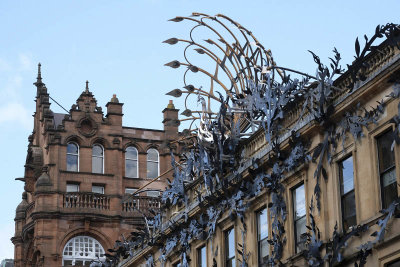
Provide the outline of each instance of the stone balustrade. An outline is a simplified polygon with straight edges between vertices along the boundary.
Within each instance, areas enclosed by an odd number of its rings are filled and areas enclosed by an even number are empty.
[[[129,196],[129,198],[128,198],[122,202],[122,211],[127,212],[132,212],[136,211],[145,212],[149,211],[151,209],[158,210],[160,207],[160,202],[161,202],[160,198],[156,197],[144,196]]]
[[[105,210],[110,210],[110,197],[106,195],[102,194],[93,193],[87,192],[89,193],[79,192],[68,192],[70,193],[65,193],[63,196],[63,207],[66,208],[87,208]]]

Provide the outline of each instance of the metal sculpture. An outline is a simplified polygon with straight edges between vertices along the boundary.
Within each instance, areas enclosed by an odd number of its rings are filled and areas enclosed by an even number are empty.
[[[331,155],[339,141],[343,142],[347,132],[357,139],[362,138],[362,129],[375,122],[384,109],[382,102],[368,111],[357,106],[338,121],[332,118],[335,108],[333,97],[338,92],[351,92],[358,81],[365,80],[366,54],[379,48],[373,45],[376,40],[385,37],[387,45],[400,46],[400,26],[393,23],[377,27],[372,39],[365,37],[366,43],[362,51],[358,39],[355,44],[356,61],[346,68],[353,80],[346,88],[337,88],[334,83],[335,77],[344,71],[340,65],[340,53],[334,48],[334,55],[329,66],[323,64],[318,56],[310,51],[317,66],[316,76],[276,65],[270,50],[265,49],[249,30],[224,15],[211,16],[194,12],[191,17],[175,17],[172,22],[190,21],[195,24],[191,30],[189,39],[171,38],[163,42],[172,45],[185,43],[184,62],[174,60],[164,65],[176,69],[185,67],[183,89],[173,89],[167,94],[176,97],[186,96],[182,122],[189,121],[189,128],[183,131],[183,137],[177,141],[185,148],[180,164],[172,156],[173,180],[163,194],[164,208],[171,205],[188,204],[184,185],[195,179],[203,179],[206,192],[205,196],[198,195],[197,202],[204,210],[197,219],[190,220],[186,209],[181,212],[179,219],[164,222],[170,233],[165,237],[161,223],[161,215],[152,218],[153,231],[141,231],[135,238],[154,246],[160,246],[160,258],[153,261],[153,255],[147,255],[147,266],[153,266],[157,260],[163,266],[172,251],[180,251],[181,266],[188,266],[190,242],[193,238],[211,241],[215,267],[215,257],[219,248],[213,249],[213,239],[218,219],[226,212],[233,218],[238,217],[242,223],[243,240],[246,233],[245,212],[252,198],[267,190],[271,194],[270,213],[272,224],[272,233],[269,242],[272,246],[271,265],[280,265],[285,239],[284,223],[287,215],[282,181],[287,173],[310,161],[316,162],[315,178],[317,182],[314,191],[317,209],[320,210],[320,177],[328,179],[324,165],[331,163]],[[348,233],[339,234],[335,227],[332,240],[325,244],[328,248],[326,255],[322,256],[320,251],[323,244],[319,237],[319,232],[310,207],[311,219],[304,255],[308,260],[310,266],[321,266],[328,261],[330,265],[341,261],[341,251],[348,239],[365,231],[365,226],[358,226]],[[271,148],[268,161],[261,164],[259,159],[251,158],[250,177],[244,180],[238,170],[243,161],[241,157],[241,141],[257,131],[264,131],[266,140]],[[308,150],[309,146],[297,132],[303,122],[312,120],[319,124],[324,138],[311,155]],[[214,73],[192,63],[189,56],[190,48],[210,61],[215,68]],[[209,80],[209,89],[188,83],[187,73],[204,74]],[[296,122],[288,129],[281,127],[287,113],[300,104],[301,110]],[[127,242],[119,246],[121,251],[107,257],[115,264],[114,259],[125,255],[130,248],[139,247],[137,243]],[[217,37],[197,42],[193,33],[201,28],[205,28]],[[392,205],[386,212],[388,218],[378,223],[382,230],[376,235],[381,239],[388,220],[393,216]],[[371,251],[372,242],[360,248],[360,262],[364,262]],[[247,266],[246,244],[238,244],[242,257],[242,266]],[[392,120],[397,124],[395,142],[400,143],[400,114]],[[201,110],[189,109],[193,95],[201,105]],[[282,136],[289,136],[290,148],[284,150],[281,146]],[[391,97],[399,98],[400,90],[397,84]],[[192,126],[197,122],[198,128]]]

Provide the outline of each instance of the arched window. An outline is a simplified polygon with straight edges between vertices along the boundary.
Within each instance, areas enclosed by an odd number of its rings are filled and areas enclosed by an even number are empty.
[[[152,148],[147,151],[147,178],[155,178],[159,176],[159,154],[157,150],[153,148]]]
[[[95,239],[91,237],[87,236],[76,236],[68,241],[64,248],[63,253],[63,266],[90,266],[91,261],[98,259],[102,260],[106,258],[103,255],[105,252],[103,248],[99,242]]]
[[[79,147],[76,143],[72,142],[69,142],[67,145],[67,171],[71,171],[78,172],[79,170]]]
[[[104,151],[103,147],[99,144],[94,144],[92,148],[92,172],[95,173],[104,173]]]
[[[134,178],[138,178],[138,152],[136,148],[131,146],[129,147],[127,147],[125,153],[125,176],[127,177]]]

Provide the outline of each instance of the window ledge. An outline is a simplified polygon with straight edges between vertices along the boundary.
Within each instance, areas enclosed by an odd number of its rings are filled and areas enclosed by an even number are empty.
[[[124,179],[134,180],[143,181],[148,181],[153,179],[155,178],[135,178],[123,176]],[[158,180],[160,180],[159,178]]]
[[[61,174],[62,173],[75,174],[79,174],[99,176],[107,176],[112,177],[115,175],[113,174],[107,174],[87,172],[77,172],[73,171],[59,170]]]

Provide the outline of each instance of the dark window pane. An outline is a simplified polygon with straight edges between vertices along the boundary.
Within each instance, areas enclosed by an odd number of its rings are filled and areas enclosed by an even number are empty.
[[[391,184],[396,183],[396,176],[395,169],[392,169],[382,174],[382,178],[383,186],[384,187],[390,186]]]
[[[78,156],[76,155],[71,155],[67,154],[67,171],[78,171]]]
[[[95,173],[103,173],[103,158],[97,157],[92,157],[92,172]]]
[[[128,159],[134,159],[136,160],[138,156],[138,153],[136,148],[132,147],[128,147],[126,150],[125,154],[125,158]]]
[[[154,162],[148,161],[147,164],[147,178],[154,178],[158,177],[158,162]]]
[[[266,238],[261,241],[259,241],[259,260],[260,266],[267,266],[269,254],[269,244],[267,240],[269,240]]]
[[[94,145],[92,151],[92,155],[95,156],[102,157],[103,155],[103,151],[102,147],[98,145]]]
[[[354,190],[342,197],[342,209],[343,223],[343,227],[347,230],[350,226],[358,224],[356,222],[356,214],[355,197]]]
[[[382,192],[383,208],[387,208],[397,197],[398,196],[396,176],[395,174],[395,170],[393,167],[393,169],[383,174],[382,175]]]
[[[295,224],[296,228],[296,243],[298,244],[297,248],[297,252],[302,249],[302,241],[304,241],[301,237],[302,234],[306,232],[306,216],[303,217],[297,220]]]
[[[389,131],[377,138],[377,142],[379,163],[380,182],[381,186],[381,191],[382,207],[387,208],[394,199],[397,198],[397,182],[395,166],[394,151],[391,150],[392,140],[393,142],[392,136],[393,132]]]
[[[387,264],[386,267],[400,267],[400,260],[397,260],[393,261]]]
[[[391,149],[391,147],[393,140],[392,135],[392,131],[389,131],[382,135],[377,139],[378,147],[379,167],[380,173],[384,172],[387,169],[393,166],[395,161],[394,158],[394,153]]]
[[[229,259],[227,262],[227,267],[235,267],[236,266],[234,257],[233,259]]]
[[[137,178],[138,177],[137,172],[138,172],[137,165],[137,161],[135,160],[126,160],[125,163],[126,163],[125,167],[126,173],[126,177],[135,178]]]

